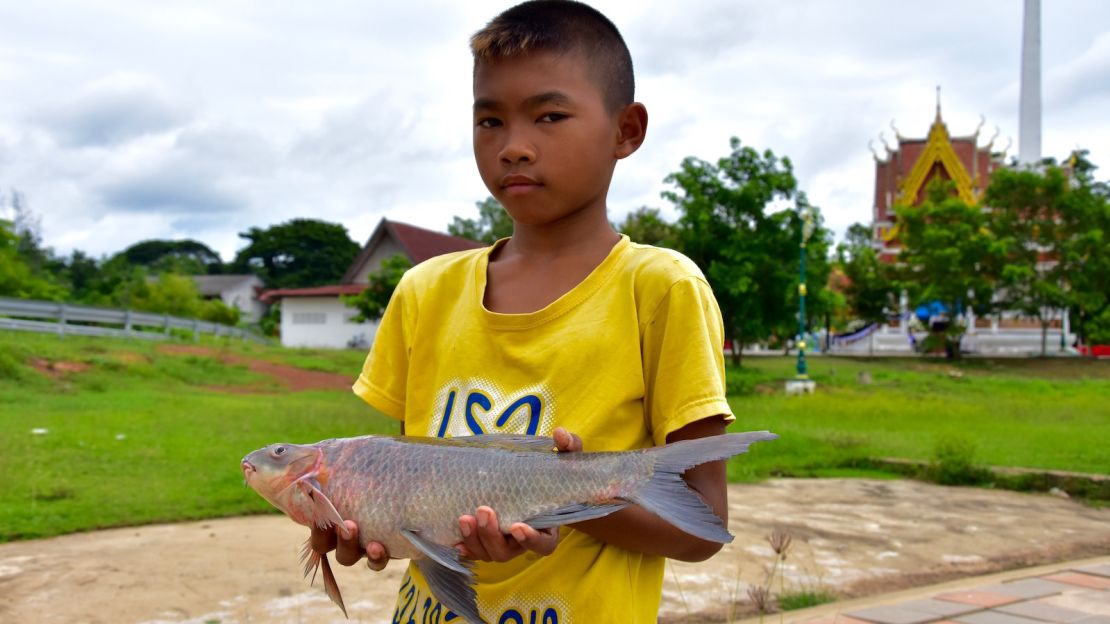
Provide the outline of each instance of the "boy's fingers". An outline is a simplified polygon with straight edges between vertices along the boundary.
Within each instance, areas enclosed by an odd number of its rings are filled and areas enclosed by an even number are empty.
[[[345,539],[340,536],[337,540],[335,552],[335,558],[338,563],[346,566],[350,566],[358,562],[365,553],[359,543],[358,536],[358,528],[355,522],[348,520],[344,522],[350,535],[350,539]]]
[[[555,549],[558,544],[559,531],[558,527],[551,529],[538,530],[524,523],[517,523],[510,527],[510,532],[518,543],[525,549],[543,555],[550,555]]]
[[[482,506],[476,511],[474,532],[470,538],[464,538],[463,545],[474,554],[473,558],[490,561],[507,561],[522,553],[524,549],[514,540],[501,533],[496,514],[492,508],[486,506]]]
[[[583,448],[582,440],[576,435],[569,432],[564,428],[559,427],[554,430],[552,434],[559,452],[581,452]]]
[[[368,567],[375,571],[381,571],[386,567],[389,561],[389,556],[384,545],[378,542],[372,542],[366,546],[367,563]]]
[[[468,557],[472,559],[489,561],[491,560],[482,543],[478,534],[477,521],[475,516],[465,515],[460,517],[459,522],[460,530],[463,536],[461,544],[465,550]]]

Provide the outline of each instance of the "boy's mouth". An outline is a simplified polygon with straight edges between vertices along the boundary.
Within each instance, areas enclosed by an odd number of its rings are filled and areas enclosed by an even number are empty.
[[[501,189],[511,192],[526,192],[535,188],[542,186],[542,184],[530,177],[520,174],[510,174],[503,177],[500,182]]]

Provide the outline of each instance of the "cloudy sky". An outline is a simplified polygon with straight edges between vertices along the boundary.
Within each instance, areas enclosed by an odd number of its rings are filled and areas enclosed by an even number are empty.
[[[343,224],[361,244],[382,216],[443,230],[453,215],[475,216],[474,202],[487,196],[471,158],[469,35],[508,3],[482,0],[340,1],[40,1],[0,0],[0,189],[22,191],[42,226],[44,242],[64,254],[75,248],[100,256],[147,238],[195,238],[231,259],[242,243],[237,232],[309,216]],[[936,85],[942,86],[943,113],[952,134],[971,134],[984,114],[983,144],[999,128],[998,148],[1011,140],[1016,154],[1022,1],[1018,0],[935,0],[924,2],[793,0],[596,0],[596,5],[621,27],[637,65],[637,97],[650,111],[648,140],[639,152],[619,165],[609,198],[613,221],[643,204],[674,213],[660,195],[664,179],[688,154],[713,161],[727,152],[729,136],[793,159],[801,186],[839,234],[852,222],[870,220],[873,167],[868,141],[892,140],[891,119],[905,136],[925,136],[934,114]],[[1048,0],[1043,3],[1044,154],[1062,157],[1077,146],[1088,148],[1102,178],[1110,177],[1110,6],[1105,0]]]

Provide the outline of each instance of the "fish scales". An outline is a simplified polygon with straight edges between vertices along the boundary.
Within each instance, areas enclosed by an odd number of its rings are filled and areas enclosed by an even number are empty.
[[[653,457],[643,453],[541,453],[475,445],[457,446],[407,443],[385,438],[364,437],[330,441],[319,444],[323,454],[322,467],[343,466],[321,481],[322,488],[343,518],[357,521],[363,546],[374,540],[383,543],[394,556],[413,557],[413,545],[395,533],[402,526],[418,527],[429,539],[442,543],[461,542],[457,518],[484,505],[497,510],[501,529],[506,533],[511,525],[561,507],[581,502],[600,503],[627,495],[652,476]]]
[[[591,453],[555,453],[552,438],[493,434],[449,439],[376,436],[327,440],[311,445],[274,444],[249,454],[240,461],[246,483],[297,523],[322,529],[334,526],[344,539],[351,539],[344,521],[355,520],[363,547],[373,540],[383,543],[393,558],[411,558],[440,602],[469,622],[482,623],[473,585],[475,576],[454,546],[461,541],[458,516],[473,514],[479,506],[489,506],[497,511],[502,532],[518,521],[543,529],[601,517],[634,503],[685,532],[708,541],[729,542],[732,538],[715,512],[684,481],[681,475],[691,467],[745,453],[752,443],[776,439],[776,434],[760,431],[698,438],[635,451]],[[307,543],[302,553],[306,575],[321,569],[327,595],[347,613],[326,554],[315,553]]]

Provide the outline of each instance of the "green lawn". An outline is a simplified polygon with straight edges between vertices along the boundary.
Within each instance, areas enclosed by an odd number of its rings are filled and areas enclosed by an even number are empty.
[[[732,430],[769,429],[781,435],[780,441],[756,446],[750,456],[731,462],[730,477],[739,481],[777,474],[796,476],[832,476],[855,473],[842,467],[859,458],[882,456],[931,461],[939,443],[957,443],[974,451],[974,461],[984,464],[1110,474],[1110,362],[1075,359],[1047,360],[967,360],[954,365],[941,360],[810,358],[810,374],[818,383],[818,394],[787,398],[781,391],[783,380],[793,374],[793,360],[782,358],[747,358],[742,371],[730,370],[730,385],[755,391],[729,399],[737,418]],[[865,370],[873,381],[867,385],[858,380]]]
[[[243,485],[237,462],[246,452],[279,440],[302,442],[358,434],[396,432],[396,425],[344,391],[290,393],[239,365],[227,365],[208,355],[166,354],[146,342],[0,332],[0,542],[112,526],[266,512],[270,506]],[[861,471],[843,468],[859,457],[888,456],[929,460],[939,440],[956,440],[973,446],[977,462],[1110,474],[1110,362],[1068,361],[970,361],[957,366],[915,359],[862,361],[813,358],[810,371],[821,387],[818,395],[787,399],[781,395],[781,381],[792,373],[792,359],[748,358],[742,368],[728,371],[737,430],[770,429],[783,436],[779,441],[756,446],[752,454],[731,462],[730,477],[740,481],[773,475],[858,475]],[[238,343],[208,342],[224,353],[354,376],[362,365],[363,353],[281,349]],[[875,382],[861,386],[856,376],[866,369]],[[252,387],[253,394],[227,392],[228,387]]]

